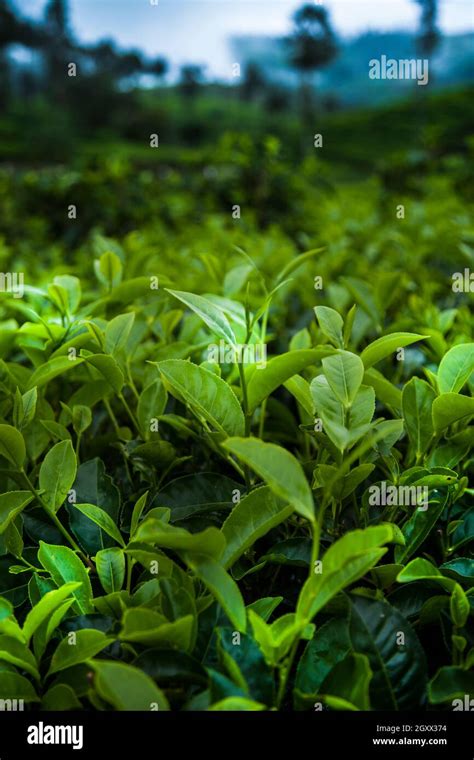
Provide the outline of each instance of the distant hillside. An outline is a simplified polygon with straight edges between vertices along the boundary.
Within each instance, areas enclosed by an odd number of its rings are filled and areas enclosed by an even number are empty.
[[[341,39],[339,55],[332,64],[316,75],[315,84],[321,93],[335,95],[342,105],[359,105],[384,102],[399,98],[413,87],[413,82],[392,80],[390,82],[368,79],[369,60],[385,55],[389,58],[401,59],[418,57],[415,36],[402,32],[368,32],[355,38]],[[231,50],[236,60],[246,63],[251,62],[259,65],[269,80],[288,87],[295,87],[299,81],[296,73],[287,65],[287,53],[284,43],[278,39],[262,36],[241,36],[230,39]],[[430,85],[438,88],[474,82],[474,33],[444,36],[433,59],[432,68],[433,77]]]

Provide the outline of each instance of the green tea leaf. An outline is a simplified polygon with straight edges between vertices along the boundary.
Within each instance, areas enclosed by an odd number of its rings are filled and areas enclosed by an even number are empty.
[[[0,663],[5,662],[9,663],[27,672],[39,681],[40,677],[36,660],[34,656],[25,644],[16,638],[6,635],[0,635]],[[3,680],[3,672],[0,678],[0,684]]]
[[[436,397],[435,391],[426,382],[415,377],[403,388],[402,401],[403,415],[408,435],[418,459],[425,453],[431,441],[433,435],[432,410],[433,403]]]
[[[99,259],[94,261],[94,269],[97,277],[102,284],[106,286],[109,291],[121,283],[123,267],[120,259],[113,251],[106,251],[101,255]]]
[[[76,479],[73,486],[78,503],[99,505],[108,514],[115,524],[118,524],[120,507],[120,494],[111,477],[106,473],[105,466],[101,459],[95,458],[81,464],[78,469]],[[95,554],[101,549],[113,545],[112,539],[99,528],[97,524],[92,521],[75,508],[75,504],[66,501],[66,507],[72,531],[80,544],[89,554]]]
[[[419,557],[407,563],[409,564],[397,575],[397,581],[401,583],[406,582],[411,582],[421,580],[427,580],[435,582],[441,585],[445,590],[450,591],[457,585],[455,581],[442,575],[433,564],[423,558]]]
[[[423,701],[427,680],[427,667],[424,652],[414,631],[402,614],[387,602],[351,595],[350,637],[355,651],[363,653],[368,657],[373,673],[370,689],[371,709],[388,710],[402,710],[419,709]]]
[[[247,391],[248,395],[249,411],[254,411],[264,399],[268,397],[276,388],[308,366],[315,363],[330,352],[318,349],[299,349],[280,355],[271,359],[265,368],[254,369],[249,381]]]
[[[474,585],[474,561],[466,557],[459,557],[459,558],[451,560],[441,565],[439,569],[442,573],[451,577],[458,581],[471,586]]]
[[[59,683],[52,686],[43,696],[41,702],[41,710],[46,711],[52,711],[56,712],[70,710],[82,710],[82,705],[71,686],[63,683]]]
[[[474,674],[459,667],[451,666],[446,666],[440,668],[428,686],[428,693],[430,704],[439,704],[450,701],[453,709],[461,710],[470,709],[471,702],[469,701],[474,693]],[[466,694],[468,698],[468,708],[466,708],[465,700]]]
[[[236,583],[224,569],[221,565],[209,556],[201,555],[193,554],[185,554],[184,558],[186,562],[200,580],[207,586],[220,604],[232,623],[238,631],[245,632],[246,628],[246,615],[244,602],[239,588]]]
[[[25,443],[22,434],[12,426],[4,424],[0,424],[0,455],[6,458],[17,470],[21,470],[24,464],[26,456],[26,452]]]
[[[59,275],[54,277],[54,284],[62,288],[66,292],[67,310],[70,315],[76,312],[80,304],[82,294],[80,281],[79,278],[71,275]]]
[[[439,365],[437,379],[440,393],[458,393],[471,376],[474,370],[474,343],[466,343],[453,346],[444,356]]]
[[[255,438],[231,438],[223,444],[226,449],[237,456],[262,477],[276,496],[290,503],[298,513],[305,517],[313,524],[315,520],[314,505],[311,491],[301,466],[294,456],[284,449],[274,444],[263,442]]]
[[[36,605],[34,605],[27,615],[23,625],[23,635],[27,644],[35,632],[44,621],[52,615],[52,614],[64,601],[68,597],[82,585],[76,582],[65,583],[61,588],[46,593],[39,601]]]
[[[72,414],[72,418],[74,430],[76,435],[80,435],[86,431],[90,426],[92,422],[92,413],[89,407],[82,405],[74,405]]]
[[[39,484],[43,492],[42,497],[52,512],[56,512],[63,503],[67,496],[75,480],[77,467],[76,458],[71,442],[68,440],[56,444],[47,454],[41,466],[39,476]]]
[[[54,634],[68,611],[74,602],[73,597],[62,603],[54,610],[49,618],[42,622],[34,634],[33,640],[34,646],[34,651],[38,661],[42,658],[48,644]]]
[[[165,695],[156,685],[152,679],[136,667],[117,662],[101,660],[93,660],[90,665],[95,672],[94,686],[99,696],[117,710],[124,711],[135,711],[168,710],[169,706]]]
[[[167,399],[167,394],[160,379],[156,379],[145,388],[140,395],[137,408],[137,418],[140,426],[140,430],[146,441],[150,436],[152,421],[157,419],[165,410]]]
[[[405,563],[407,559],[413,555],[429,535],[440,517],[447,503],[447,496],[445,497],[433,497],[428,501],[427,508],[415,508],[412,515],[403,527],[402,531],[406,541],[405,546],[399,546],[395,547],[395,561],[401,564]]]
[[[213,704],[209,707],[209,711],[228,711],[232,712],[249,711],[260,711],[265,710],[265,705],[243,697],[233,696],[235,697],[227,697]]]
[[[171,392],[190,406],[197,415],[210,423],[214,428],[228,435],[239,435],[243,434],[245,426],[244,416],[240,405],[234,393],[227,383],[215,374],[189,362],[181,360],[166,360],[157,365],[160,372],[170,387]]]
[[[377,399],[385,405],[391,407],[395,410],[400,411],[402,408],[402,392],[392,383],[387,380],[381,373],[374,369],[372,368],[365,371],[363,380],[364,384],[373,388],[375,392]]]
[[[21,415],[18,421],[18,428],[20,431],[25,428],[31,423],[35,416],[37,404],[37,388],[33,387],[21,396]]]
[[[270,488],[266,486],[254,490],[237,503],[231,513],[225,521],[221,529],[226,539],[226,546],[221,561],[225,568],[229,568],[235,563],[237,559],[261,537],[277,525],[284,521],[293,511],[293,506],[274,496]]]
[[[212,332],[216,334],[232,347],[236,347],[237,341],[234,333],[223,311],[217,307],[214,303],[201,296],[186,292],[164,289],[169,293],[186,305],[198,315],[206,324]]]
[[[74,638],[65,637],[59,644],[52,657],[48,676],[86,661],[100,652],[110,644],[115,639],[106,636],[103,632],[95,630],[89,630],[85,629],[74,632]]]
[[[348,533],[330,546],[323,557],[320,568],[316,567],[304,585],[300,593],[297,606],[297,618],[310,622],[314,617],[327,603],[335,595],[363,576],[367,571],[373,567],[386,552],[387,548],[380,548],[383,544],[395,540],[395,530],[391,525],[387,524],[354,531]]]
[[[219,628],[217,632],[218,636],[218,655],[223,668],[237,685],[240,685],[249,696],[263,704],[272,705],[275,699],[275,686],[273,674],[266,662],[260,649],[255,641],[249,636],[245,634],[240,635],[239,646],[234,646],[235,639],[234,632],[229,628]]]
[[[363,380],[364,370],[364,366],[360,358],[351,352],[341,350],[337,353],[322,360],[323,371],[330,387],[338,399],[346,408],[350,406],[354,400]]]
[[[118,528],[110,516],[103,510],[101,508],[91,504],[73,504],[74,508],[78,510],[87,517],[94,522],[106,533],[110,536],[122,546],[125,547],[125,542]]]
[[[182,476],[167,483],[153,499],[152,505],[158,504],[162,507],[170,508],[170,519],[172,523],[219,510],[230,510],[238,493],[242,492],[242,486],[229,478],[220,474],[203,472],[195,474]]]
[[[317,698],[336,708],[340,705],[340,709],[369,710],[370,706],[369,688],[371,684],[373,673],[369,663],[369,658],[363,654],[348,652],[344,659],[337,661],[321,686],[321,691]]]
[[[2,672],[0,679],[0,699],[4,700],[5,705],[3,710],[9,710],[9,701],[18,700],[23,700],[26,704],[31,703],[40,702],[40,699],[30,681],[25,677],[14,672]],[[10,709],[14,709],[12,701],[12,705]]]
[[[309,383],[299,375],[295,375],[290,378],[284,383],[284,387],[293,395],[309,417],[313,420],[314,414],[314,406]]]
[[[287,263],[277,276],[276,280],[277,284],[281,282],[316,255],[324,250],[324,246],[319,248],[309,250],[293,258]]]
[[[133,538],[139,523],[140,519],[145,508],[149,492],[147,490],[137,501],[134,506],[132,514],[130,532],[130,537]]]
[[[161,614],[148,609],[136,608],[125,611],[122,622],[123,626],[119,638],[125,641],[136,642],[144,645],[156,647],[169,646],[182,651],[188,651],[192,649],[194,625],[195,621],[193,615],[189,614],[170,622]]]
[[[81,583],[81,586],[71,592],[76,601],[74,607],[81,613],[86,614],[93,611],[92,598],[92,591],[89,577],[81,561],[73,551],[67,547],[47,544],[40,540],[40,547],[38,553],[38,559],[42,566],[47,570],[58,587],[62,587],[65,583],[76,582]]]
[[[109,548],[101,550],[96,554],[95,561],[98,575],[103,588],[108,595],[122,589],[123,584],[125,577],[125,556],[122,550],[118,548]]]
[[[99,372],[115,393],[121,393],[124,382],[124,376],[117,363],[113,357],[105,354],[96,354],[85,357],[87,363],[93,367]]]
[[[434,400],[432,410],[433,421],[435,432],[441,432],[451,425],[457,422],[463,421],[467,422],[470,417],[474,415],[474,398],[453,393],[444,393]]]
[[[135,320],[135,312],[128,313],[119,315],[110,321],[107,325],[105,332],[105,348],[106,352],[112,355],[116,358],[126,348],[127,342]]]
[[[351,649],[351,643],[349,638],[347,620],[335,618],[329,621],[317,629],[313,637],[308,643],[298,664],[294,690],[295,709],[313,709],[317,694],[321,692],[321,686],[336,664],[344,659]]]
[[[466,624],[470,611],[470,603],[465,593],[460,585],[456,584],[452,591],[450,601],[450,612],[453,623],[457,628],[463,628]]]
[[[338,312],[330,307],[322,306],[317,306],[313,308],[320,328],[323,333],[333,344],[337,348],[343,349],[344,345],[343,333],[344,321]]]
[[[415,342],[428,339],[426,335],[410,333],[399,332],[384,336],[376,340],[363,350],[360,357],[364,365],[365,369],[367,369],[398,350]]]
[[[28,385],[30,389],[36,386],[38,388],[45,386],[52,380],[77,367],[83,363],[84,359],[79,357],[71,358],[68,356],[58,356],[48,361],[36,369],[31,376]]]
[[[201,532],[193,534],[184,529],[166,523],[152,517],[147,517],[139,526],[134,536],[134,541],[153,544],[180,552],[194,553],[219,559],[223,554],[225,543],[225,539],[222,533],[215,527],[209,527]]]
[[[34,498],[30,492],[26,491],[11,491],[6,493],[0,494],[0,535],[5,533],[8,527],[31,501]]]

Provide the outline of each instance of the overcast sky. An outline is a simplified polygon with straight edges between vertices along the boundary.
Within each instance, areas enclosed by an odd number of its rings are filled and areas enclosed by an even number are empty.
[[[112,37],[123,47],[138,47],[151,55],[163,55],[174,64],[193,62],[206,64],[207,75],[224,77],[228,74],[232,59],[227,41],[230,36],[242,34],[263,34],[276,35],[288,33],[291,14],[303,3],[293,0],[158,0],[158,5],[152,5],[153,0],[70,0],[72,26],[81,41],[94,41],[100,38]],[[327,0],[324,4],[330,12],[335,29],[342,35],[353,35],[366,30],[415,29],[419,15],[419,6],[412,0]],[[440,0],[440,26],[447,34],[474,30],[474,0]],[[45,6],[45,0],[16,0],[23,13],[38,16]]]

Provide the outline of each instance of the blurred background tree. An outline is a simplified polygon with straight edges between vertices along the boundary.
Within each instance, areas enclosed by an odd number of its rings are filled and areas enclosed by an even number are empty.
[[[430,81],[433,82],[434,78],[432,67],[432,58],[441,41],[441,35],[437,26],[438,6],[437,0],[415,0],[418,5],[421,6],[421,12],[419,33],[417,39],[417,46],[420,54],[426,57],[430,62]]]
[[[421,10],[417,33],[406,30],[367,31],[350,38],[338,38],[327,10],[314,2],[301,5],[289,20],[289,36],[245,35],[230,39],[232,61],[240,61],[242,77],[230,78],[228,64],[223,79],[213,73],[220,54],[210,50],[207,70],[186,58],[187,50],[177,46],[176,59],[172,67],[153,43],[146,53],[142,48],[123,49],[113,37],[92,38],[87,43],[77,38],[73,21],[81,17],[82,7],[67,0],[37,0],[44,11],[30,20],[27,5],[18,0],[0,0],[0,137],[3,156],[17,160],[63,161],[85,150],[105,154],[107,150],[145,157],[146,135],[159,128],[162,149],[154,154],[157,160],[175,150],[215,144],[223,133],[236,130],[258,139],[269,133],[279,138],[287,151],[300,155],[308,149],[308,124],[325,120],[335,111],[345,114],[338,127],[350,135],[351,116],[359,108],[361,122],[371,120],[376,109],[410,100],[418,102],[417,124],[423,126],[428,105],[422,94],[436,94],[444,88],[468,87],[471,81],[474,59],[471,33],[443,34],[438,29],[438,4],[435,0],[413,0]],[[443,61],[433,86],[433,71],[430,65],[430,89],[396,81],[367,84],[368,59],[384,54],[394,58],[433,57],[438,52]],[[400,127],[393,125],[395,143],[405,145],[405,120]],[[439,123],[426,131],[431,144],[438,141]],[[134,0],[121,0],[130,10],[130,22],[135,21]],[[69,76],[68,63],[77,65],[77,76]],[[361,155],[372,147],[359,145]],[[387,141],[387,125],[383,128],[383,143]],[[94,22],[94,11],[83,12]],[[452,125],[447,113],[439,118]]]
[[[66,92],[68,84],[66,75],[68,63],[74,62],[73,51],[74,45],[69,25],[69,13],[67,0],[50,0],[46,6],[44,17],[44,31],[43,52],[46,76],[50,93],[58,103],[64,102],[66,98]]]
[[[240,86],[240,91],[242,99],[248,101],[253,101],[263,93],[267,85],[265,77],[260,67],[254,62],[251,61],[245,65],[243,80]]]
[[[417,4],[421,6],[420,30],[418,37],[418,43],[420,52],[430,57],[434,52],[440,43],[441,35],[437,26],[438,6],[437,0],[416,0]]]
[[[178,85],[181,94],[187,99],[193,100],[199,92],[199,89],[204,77],[203,67],[195,64],[186,64],[181,67],[180,72],[180,77]]]
[[[290,63],[299,73],[301,81],[301,101],[304,115],[312,115],[314,102],[315,72],[327,65],[334,59],[337,54],[338,48],[335,35],[330,22],[328,11],[324,7],[306,4],[297,10],[293,16],[294,27],[293,34],[288,38],[287,42],[290,49]]]

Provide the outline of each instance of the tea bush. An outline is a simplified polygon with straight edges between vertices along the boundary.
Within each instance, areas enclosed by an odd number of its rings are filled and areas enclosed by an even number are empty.
[[[0,305],[0,698],[23,699],[32,709],[205,710],[398,710],[448,709],[474,691],[473,581],[474,505],[468,478],[472,469],[474,364],[471,317],[473,245],[464,162],[452,156],[422,177],[407,156],[395,172],[341,181],[314,158],[306,158],[297,174],[276,139],[267,138],[256,152],[240,138],[227,136],[210,164],[206,153],[188,170],[167,164],[139,169],[125,161],[89,162],[84,170],[3,170],[0,264],[5,272]],[[67,205],[77,203],[77,220],[67,220]],[[232,217],[232,203],[241,204],[241,218]]]

